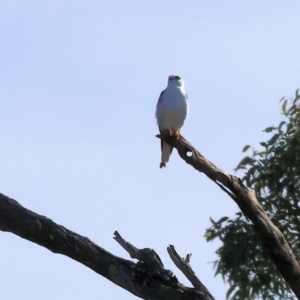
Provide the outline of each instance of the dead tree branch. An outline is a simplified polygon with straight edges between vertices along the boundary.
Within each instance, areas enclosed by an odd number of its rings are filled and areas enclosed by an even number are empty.
[[[213,298],[213,297],[208,290],[202,283],[196,275],[192,268],[190,264],[190,259],[192,255],[193,254],[188,254],[185,258],[181,258],[176,251],[174,246],[170,245],[167,249],[170,256],[175,265],[180,269],[187,278],[193,285],[196,288],[202,291],[204,291]]]
[[[260,239],[262,245],[281,274],[295,294],[300,300],[300,266],[286,240],[281,232],[273,223],[267,215],[263,208],[250,188],[244,185],[240,179],[224,172],[208,160],[202,155],[187,141],[181,135],[179,139],[167,135],[162,138],[172,146],[176,148],[181,158],[187,163],[194,167],[198,171],[203,173],[213,181],[236,202],[246,217],[251,220]],[[162,137],[158,134],[158,138]]]
[[[59,253],[69,257],[83,264],[109,280],[140,298],[150,300],[164,300],[168,299],[185,300],[212,300],[214,299],[206,289],[196,288],[189,288],[180,283],[171,271],[164,269],[160,259],[153,249],[138,249],[126,241],[116,232],[114,237],[119,244],[129,253],[131,257],[139,260],[137,263],[115,256],[86,238],[56,223],[44,216],[39,215],[21,206],[17,201],[0,194],[0,230],[10,232],[46,248],[55,253]]]

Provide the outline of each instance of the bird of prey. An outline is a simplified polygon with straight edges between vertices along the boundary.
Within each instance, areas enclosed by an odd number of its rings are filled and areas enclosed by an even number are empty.
[[[180,129],[183,125],[188,112],[188,97],[185,91],[184,87],[184,83],[181,77],[176,75],[170,75],[168,78],[168,84],[165,90],[161,92],[156,108],[156,117],[158,126],[161,133],[165,130],[169,131],[170,135],[176,136],[178,138],[180,133]],[[165,142],[161,141],[161,150],[162,154],[161,159],[160,168],[166,167],[166,164],[169,160],[172,150],[171,146]]]

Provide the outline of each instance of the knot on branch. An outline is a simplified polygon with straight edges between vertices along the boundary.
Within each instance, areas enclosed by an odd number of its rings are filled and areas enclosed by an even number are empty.
[[[142,280],[146,282],[153,279],[157,279],[166,285],[174,287],[178,287],[178,279],[174,276],[172,271],[164,269],[163,263],[158,255],[154,250],[149,248],[139,249],[124,240],[116,230],[114,239],[128,252],[131,257],[140,260],[136,264],[134,268],[135,274],[138,281]]]
[[[157,280],[166,285],[171,287],[178,288],[179,286],[178,284],[179,282],[176,276],[174,276],[172,271],[164,269],[162,267],[158,269],[152,267],[151,264],[143,262],[145,261],[140,261],[138,262],[137,262],[134,268],[135,274],[137,281],[142,281],[145,283],[150,283],[152,279],[153,280]],[[146,249],[140,249],[142,250],[140,251],[144,250]]]
[[[174,246],[170,245],[167,250],[172,260],[175,264],[183,273],[193,285],[195,289],[186,287],[181,283],[178,280],[172,271],[164,269],[163,263],[158,255],[154,250],[149,248],[139,249],[123,239],[116,230],[114,239],[129,253],[131,257],[139,260],[133,268],[135,277],[137,282],[152,288],[155,284],[155,282],[173,288],[187,296],[187,299],[192,296],[196,299],[203,300],[214,300],[214,298],[197,277],[189,264],[191,256],[189,253],[185,258],[181,258],[177,253]]]

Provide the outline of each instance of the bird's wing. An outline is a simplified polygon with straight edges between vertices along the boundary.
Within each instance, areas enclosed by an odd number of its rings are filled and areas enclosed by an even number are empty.
[[[157,122],[160,132],[164,131],[162,127],[166,118],[168,114],[168,109],[165,102],[166,101],[164,91],[162,91],[160,95],[157,103],[156,114]],[[161,161],[162,161],[160,167],[165,167],[166,164],[169,160],[173,147],[161,140],[161,150],[162,154]]]
[[[157,104],[156,111],[156,115],[157,123],[160,131],[161,133],[162,129],[161,127],[163,123],[166,116],[165,106],[164,101],[164,91],[162,91],[160,95]]]

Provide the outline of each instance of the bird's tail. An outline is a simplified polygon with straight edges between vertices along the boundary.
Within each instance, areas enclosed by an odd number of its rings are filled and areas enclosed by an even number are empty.
[[[167,162],[169,161],[170,156],[172,152],[173,147],[172,147],[168,144],[167,143],[162,141],[161,144],[161,149],[162,153],[161,160],[160,168],[165,167]]]

